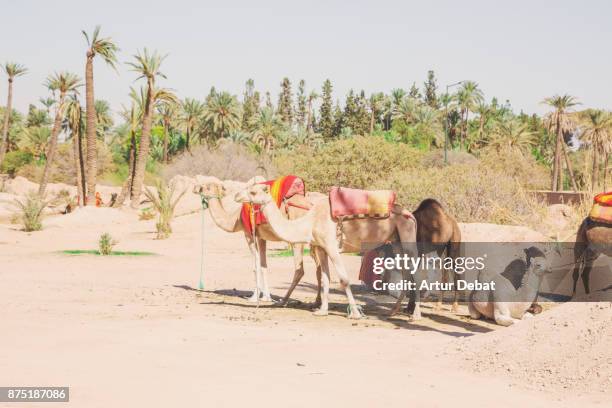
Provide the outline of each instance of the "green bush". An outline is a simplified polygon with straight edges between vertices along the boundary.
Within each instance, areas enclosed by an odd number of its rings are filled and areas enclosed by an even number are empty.
[[[355,138],[328,143],[319,149],[303,148],[276,157],[274,164],[279,174],[294,174],[304,178],[308,190],[326,192],[332,185],[365,189],[370,188],[376,183],[396,172],[408,172],[418,167],[423,157],[423,153],[404,144],[388,142],[382,137],[355,137]]]
[[[15,214],[16,221],[21,222],[25,231],[28,232],[42,230],[42,218],[44,209],[47,207],[48,203],[44,201],[42,197],[35,193],[31,193],[26,196],[25,201],[15,200],[15,204],[18,210]]]
[[[98,243],[99,245],[99,251],[100,255],[111,255],[113,248],[117,243],[117,241],[113,239],[111,235],[109,233],[105,233],[100,236],[100,238]]]
[[[16,174],[19,169],[24,166],[30,163],[34,160],[34,156],[31,153],[22,151],[11,151],[6,154],[0,169],[0,173],[7,173],[12,175]]]

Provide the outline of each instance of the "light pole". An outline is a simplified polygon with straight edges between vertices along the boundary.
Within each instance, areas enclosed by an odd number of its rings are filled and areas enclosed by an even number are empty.
[[[448,109],[449,95],[449,89],[455,86],[461,85],[464,81],[460,81],[455,83],[447,85],[446,86],[445,112],[445,132],[444,155],[444,161],[445,165],[448,164],[447,156],[449,137]]]

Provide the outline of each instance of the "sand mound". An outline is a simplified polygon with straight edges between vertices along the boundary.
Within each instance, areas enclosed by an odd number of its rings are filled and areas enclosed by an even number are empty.
[[[47,224],[62,227],[69,227],[73,228],[85,226],[88,228],[95,226],[117,224],[119,225],[134,221],[137,217],[135,212],[125,209],[120,209],[105,207],[98,207],[86,206],[88,207],[76,208],[72,213],[59,217],[55,217],[48,220]]]
[[[464,339],[459,349],[470,370],[491,374],[506,375],[520,382],[530,388],[549,391],[566,389],[575,392],[608,392],[612,386],[612,302],[573,302],[558,306],[530,320],[486,334]]]

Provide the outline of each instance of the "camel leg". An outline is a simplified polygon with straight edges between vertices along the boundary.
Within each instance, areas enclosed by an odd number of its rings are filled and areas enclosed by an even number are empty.
[[[582,263],[581,261],[577,261],[577,262],[574,268],[572,276],[573,278],[573,288],[572,297],[574,297],[576,293],[577,285],[578,280],[580,275],[580,270]]]
[[[283,299],[280,304],[282,306],[286,306],[293,291],[304,275],[303,254],[303,244],[293,244],[292,247],[294,263],[294,276],[291,285]]]
[[[590,294],[590,288],[589,284],[590,280],[590,274],[596,255],[592,251],[588,251],[585,255],[584,266],[582,273],[582,280],[586,295]]]
[[[259,302],[261,284],[260,273],[260,255],[256,248],[255,240],[250,237],[247,237],[248,246],[251,251],[253,255],[254,263],[254,268],[255,280],[256,284],[252,296],[248,298],[248,302]]]
[[[454,293],[453,302],[451,308],[451,312],[454,313],[458,313],[459,305],[458,298],[459,294],[458,285],[458,274],[454,271],[448,273],[453,273],[453,277],[454,285],[453,290],[454,288]]]
[[[476,320],[481,318],[482,315],[476,308],[473,304],[472,302],[468,302],[468,308],[469,314],[471,318]]]
[[[497,324],[503,326],[509,326],[515,323],[518,319],[512,318],[508,305],[504,302],[496,302],[494,306],[494,318]]]
[[[340,280],[340,284],[342,288],[344,288],[346,296],[348,300],[349,304],[348,318],[353,319],[359,319],[363,317],[357,305],[353,296],[348,277],[344,264],[334,242],[333,246],[333,250],[327,252],[328,256],[331,260],[337,273]]]
[[[258,238],[259,260],[260,267],[261,273],[261,289],[262,296],[261,300],[269,302],[273,300],[270,293],[267,280],[267,274],[268,270],[267,265],[266,246],[267,242],[260,238]]]
[[[402,291],[401,291],[399,296],[394,306],[391,311],[390,311],[388,316],[390,317],[395,315],[399,313],[400,312],[402,303],[406,295],[406,290]]]
[[[317,296],[315,302],[312,306],[313,308],[317,308],[321,307],[321,300],[322,278],[322,273],[321,262],[318,254],[315,248],[311,246],[311,254],[313,254],[313,259],[315,260],[316,266],[317,289]]]
[[[320,261],[320,265],[322,272],[322,289],[321,305],[319,309],[313,314],[319,316],[324,316],[328,315],[329,302],[329,298],[330,275],[328,259],[327,255],[322,248],[316,247],[317,251],[317,257]]]

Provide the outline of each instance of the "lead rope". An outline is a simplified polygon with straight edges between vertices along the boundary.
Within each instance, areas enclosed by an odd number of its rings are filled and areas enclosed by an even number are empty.
[[[257,220],[256,213],[257,211],[255,205],[252,204],[251,207],[251,214],[250,214],[253,233],[254,244],[256,253],[256,259],[259,259],[259,271],[261,271],[261,262],[258,243],[256,233],[257,226],[256,225],[256,218]],[[258,264],[255,265],[256,271],[255,269],[256,277],[256,291],[255,293],[257,298],[256,301],[256,308],[259,308],[259,304],[260,292],[259,284],[261,284],[260,279],[264,278],[258,272]]]
[[[203,290],[204,288],[203,276],[204,272],[204,258],[205,236],[204,234],[205,230],[205,211],[209,206],[209,197],[205,196],[204,194],[200,193],[202,209],[201,214],[202,214],[201,219],[201,242],[200,271],[199,282],[198,286],[199,290]]]

